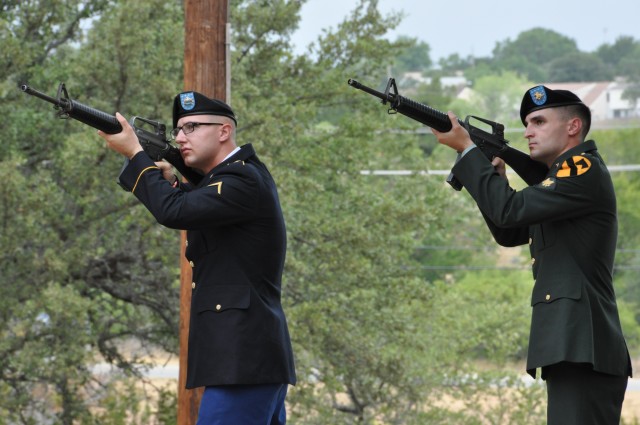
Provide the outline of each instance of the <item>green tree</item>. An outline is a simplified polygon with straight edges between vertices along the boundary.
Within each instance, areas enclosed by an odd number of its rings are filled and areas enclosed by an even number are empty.
[[[640,97],[640,43],[636,43],[634,49],[620,61],[618,68],[619,74],[625,77],[630,86],[625,89],[625,91],[622,96],[636,106],[637,102]]]
[[[432,61],[430,57],[430,46],[426,43],[414,38],[403,36],[399,36],[396,41],[399,45],[399,53],[395,55],[395,63],[394,70],[395,74],[399,76],[407,72],[420,72],[425,73],[432,67]],[[403,48],[403,45],[408,46]]]
[[[493,50],[493,61],[492,65],[495,70],[508,70],[516,72],[530,80],[537,81],[548,81],[549,63],[555,59],[579,51],[575,41],[552,30],[541,28],[534,28],[527,31],[521,32],[513,42],[509,39],[503,42],[498,42]]]
[[[4,41],[22,48],[18,61],[4,63],[2,112],[11,123],[6,132],[12,136],[0,159],[0,174],[8,180],[1,194],[5,211],[2,229],[2,278],[1,353],[2,361],[0,413],[11,423],[73,423],[92,414],[90,409],[101,403],[103,392],[93,378],[92,364],[108,361],[130,374],[139,375],[136,366],[145,351],[126,356],[121,344],[132,338],[144,346],[177,349],[177,233],[160,232],[131,197],[115,186],[113,171],[119,169],[121,162],[96,139],[95,131],[78,123],[55,119],[51,106],[19,92],[16,82],[27,81],[33,86],[54,95],[57,82],[65,80],[73,98],[106,111],[123,110],[153,116],[162,97],[179,90],[182,29],[179,4],[161,1],[129,2],[67,1],[45,2],[17,2],[3,9]],[[167,60],[168,68],[139,40],[145,28]],[[83,39],[80,22],[93,17],[89,37]],[[154,83],[154,87],[133,83],[130,79]]]
[[[608,44],[606,43],[598,47],[595,53],[611,70],[616,76],[622,75],[621,71],[619,67],[621,62],[627,57],[632,54],[639,43],[633,37],[627,36],[621,36],[612,44]]]
[[[555,59],[550,62],[548,68],[549,69],[547,82],[575,82],[608,81],[613,79],[614,75],[611,71],[599,57],[593,54],[581,52],[574,52]]]
[[[474,66],[477,60],[471,56],[464,58],[460,57],[460,55],[456,53],[452,53],[447,57],[439,60],[438,64],[443,72],[454,73],[460,71],[464,71]]]
[[[640,236],[636,230],[640,224],[640,201],[638,189],[640,177],[636,172],[612,173],[617,198],[619,230],[614,274],[616,293],[619,299],[629,306],[634,320],[622,322],[626,325],[623,330],[630,346],[637,346],[639,340],[638,335],[638,323],[640,323],[640,294],[637,283],[640,260]],[[635,147],[640,137],[640,129],[620,129],[616,130],[596,130],[591,133],[591,137],[597,141],[599,149],[609,165],[620,164],[634,164],[640,162],[640,151]]]

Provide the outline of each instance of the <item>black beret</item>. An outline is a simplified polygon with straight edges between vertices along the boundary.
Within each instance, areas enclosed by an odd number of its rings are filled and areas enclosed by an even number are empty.
[[[189,91],[178,94],[175,98],[173,106],[173,128],[176,128],[178,120],[182,117],[192,115],[215,115],[229,117],[237,124],[237,119],[231,107],[222,101],[215,99],[209,98],[199,92]]]
[[[520,110],[520,116],[523,124],[526,126],[525,119],[528,114],[534,111],[547,108],[574,105],[579,105],[583,107],[590,122],[591,114],[589,108],[581,101],[579,97],[572,92],[565,90],[553,90],[541,85],[539,85],[528,90],[523,97]]]

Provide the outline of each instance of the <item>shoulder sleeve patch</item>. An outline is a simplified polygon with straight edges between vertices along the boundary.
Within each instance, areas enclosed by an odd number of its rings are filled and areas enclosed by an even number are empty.
[[[573,177],[581,175],[589,171],[592,165],[590,160],[584,156],[580,155],[581,156],[574,156],[564,161],[558,169],[556,175],[558,178]]]

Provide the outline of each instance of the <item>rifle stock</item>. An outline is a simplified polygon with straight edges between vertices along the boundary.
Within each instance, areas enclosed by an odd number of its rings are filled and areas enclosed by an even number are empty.
[[[542,181],[546,176],[548,169],[544,164],[534,161],[527,154],[509,146],[507,141],[504,137],[504,125],[474,116],[467,116],[465,121],[458,120],[461,126],[465,127],[469,133],[472,140],[490,161],[496,156],[501,158],[529,185],[533,185]],[[448,114],[405,97],[398,94],[397,86],[394,79],[390,77],[384,93],[366,86],[353,79],[348,80],[349,85],[381,99],[383,104],[389,103],[389,114],[399,113],[417,121],[440,132],[450,131],[452,127]],[[492,127],[490,133],[468,123],[471,118],[478,120]],[[462,185],[452,173],[446,180],[455,190],[461,190]],[[455,161],[459,161],[459,154]]]
[[[157,161],[164,159],[171,164],[190,182],[195,185],[202,179],[202,175],[185,165],[178,148],[170,144],[166,137],[166,125],[157,122],[135,116],[129,121],[133,128],[143,149],[152,160]],[[65,85],[60,83],[56,97],[51,97],[30,87],[26,84],[21,84],[20,89],[24,92],[53,104],[59,118],[72,118],[108,134],[116,134],[122,131],[122,127],[115,116],[83,104],[69,98]],[[153,131],[145,130],[144,126],[151,126]]]

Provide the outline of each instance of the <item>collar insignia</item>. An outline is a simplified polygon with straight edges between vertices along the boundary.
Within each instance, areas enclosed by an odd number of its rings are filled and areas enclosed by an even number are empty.
[[[551,188],[555,186],[556,181],[552,178],[549,177],[540,183],[540,187],[541,186],[545,188]]]

